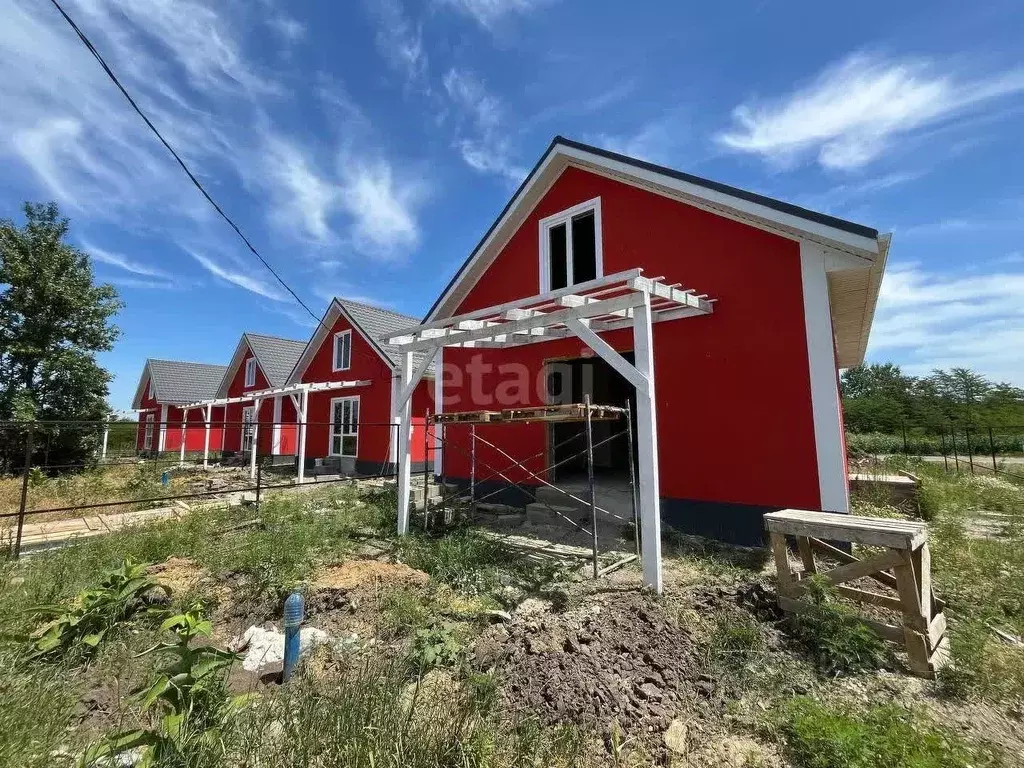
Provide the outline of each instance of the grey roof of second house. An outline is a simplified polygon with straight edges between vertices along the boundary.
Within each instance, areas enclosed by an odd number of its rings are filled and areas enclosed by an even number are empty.
[[[147,362],[156,398],[160,403],[191,403],[216,397],[218,388],[228,366],[192,362],[149,359]]]
[[[351,318],[396,367],[400,362],[402,351],[400,347],[381,341],[379,337],[398,330],[419,325],[420,319],[375,306],[337,296],[336,300]],[[436,363],[432,362],[424,374],[433,377]],[[414,360],[418,363],[425,353],[414,353]]]
[[[288,377],[306,346],[306,342],[265,335],[246,332],[244,336],[270,386],[274,388],[284,386]]]

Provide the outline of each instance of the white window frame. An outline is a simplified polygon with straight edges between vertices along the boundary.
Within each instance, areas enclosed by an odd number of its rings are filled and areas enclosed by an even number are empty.
[[[254,356],[247,359],[245,363],[244,382],[244,387],[249,388],[255,386],[256,382],[256,372],[257,362]]]
[[[356,458],[358,454],[359,428],[359,420],[361,416],[361,409],[360,396],[354,396],[331,398],[329,416],[330,420],[329,435],[328,455],[335,457]],[[335,420],[334,416],[336,405],[347,401],[356,403],[355,431],[345,431],[343,422],[341,432],[335,432]],[[356,445],[351,454],[344,453],[344,437],[355,437]],[[339,443],[339,452],[334,452],[334,443],[336,437],[340,438]]]
[[[352,349],[353,342],[351,328],[334,334],[333,338],[332,355],[332,372],[344,371],[351,369]],[[347,360],[343,360],[344,366],[338,367],[338,350],[339,342],[343,337],[347,337],[348,341],[347,350]]]
[[[253,404],[252,406],[243,406],[241,417],[240,452],[246,452],[251,451],[253,447],[254,426],[256,419],[256,409]],[[246,444],[248,439],[248,447]]]
[[[603,262],[603,248],[601,198],[597,197],[539,220],[540,294],[552,291],[551,284],[549,248],[550,243],[549,230],[562,224],[566,224],[566,234],[567,286],[573,286],[573,263],[571,225],[572,218],[591,211],[594,213],[595,241],[595,279],[604,277]]]
[[[149,412],[144,419],[144,431],[143,450],[148,451],[152,450],[155,424],[155,414]]]

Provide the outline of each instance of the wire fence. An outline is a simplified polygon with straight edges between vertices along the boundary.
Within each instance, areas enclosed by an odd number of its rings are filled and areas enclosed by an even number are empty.
[[[986,474],[1024,481],[1024,426],[1012,425],[993,426],[950,422],[946,424],[916,424],[904,422],[897,432],[877,433],[851,433],[847,435],[847,448],[852,457],[863,456],[881,457],[899,455],[942,464],[947,472],[969,472],[973,474]]]

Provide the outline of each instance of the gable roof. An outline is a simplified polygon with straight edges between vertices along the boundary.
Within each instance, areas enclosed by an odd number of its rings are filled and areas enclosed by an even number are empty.
[[[423,320],[427,322],[454,314],[459,304],[558,177],[571,166],[644,189],[791,239],[816,243],[824,247],[834,271],[864,270],[872,273],[859,280],[849,282],[842,293],[832,297],[833,325],[858,329],[836,337],[838,357],[843,368],[863,360],[889,241],[875,229],[742,189],[561,137],[557,135],[475,248],[439,296]]]
[[[148,359],[138,385],[132,408],[141,408],[146,381],[152,381],[154,399],[161,403],[176,404],[186,404],[214,397],[226,370],[226,366],[191,362]]]
[[[217,392],[216,397],[225,397],[234,375],[245,356],[246,350],[251,350],[270,388],[274,388],[283,386],[305,346],[305,342],[291,339],[249,332],[245,332],[240,339],[229,364],[226,368]]]
[[[297,382],[327,337],[340,315],[344,316],[393,371],[399,366],[403,349],[394,345],[380,341],[380,337],[400,329],[419,324],[419,319],[370,304],[336,296],[332,301],[320,322],[315,333],[306,345],[287,380],[289,384]],[[436,361],[431,363],[424,375],[433,378]],[[417,365],[425,353],[415,353],[414,360]]]

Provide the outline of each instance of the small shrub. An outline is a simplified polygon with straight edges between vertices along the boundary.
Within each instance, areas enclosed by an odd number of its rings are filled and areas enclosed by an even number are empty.
[[[421,672],[436,667],[457,665],[463,657],[464,649],[457,639],[450,624],[436,624],[416,631],[409,654],[409,658],[413,666]]]
[[[67,609],[56,606],[42,605],[29,609],[29,613],[56,615],[53,619],[36,630],[32,635],[30,658],[39,659],[69,656],[86,657],[93,653],[108,631],[144,607],[141,596],[150,589],[159,588],[169,592],[146,574],[146,566],[126,558],[118,568],[106,574],[98,587],[84,590],[76,597],[73,608]]]
[[[786,752],[797,768],[983,768],[994,768],[1005,764],[999,753],[988,747],[969,744],[952,731],[935,725],[922,714],[892,704],[873,706],[863,711],[856,711],[849,707],[832,707],[806,697],[799,697],[788,702],[784,709],[781,729]]]
[[[824,579],[812,577],[805,582],[811,607],[806,611],[792,616],[792,625],[796,636],[807,649],[821,672],[828,674],[846,674],[875,669],[885,665],[890,657],[883,640],[862,622],[851,609],[839,602],[835,589]]]

